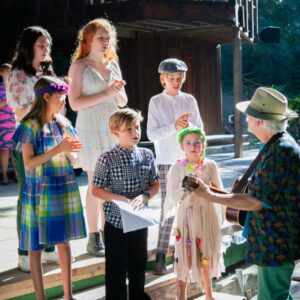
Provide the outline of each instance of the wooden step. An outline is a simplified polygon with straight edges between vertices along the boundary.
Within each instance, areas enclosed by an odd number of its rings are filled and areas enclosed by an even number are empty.
[[[105,259],[93,257],[87,254],[83,254],[78,257],[72,265],[72,271],[73,291],[75,292],[95,286],[104,284],[105,264]],[[28,299],[35,299],[32,281],[30,273],[23,273],[16,268],[0,274],[0,299],[20,298],[28,294]],[[53,264],[43,264],[44,278],[44,285],[46,292],[47,298],[53,298],[57,297],[62,293],[61,280],[60,272],[61,273],[59,265]],[[148,269],[152,269],[155,261],[155,249],[148,251]],[[173,247],[170,247],[166,257],[167,257],[167,263],[172,263],[173,259]]]
[[[85,241],[81,240],[71,242],[71,247],[74,251],[75,262],[72,265],[73,291],[77,292],[98,286],[105,283],[104,282],[105,265],[104,258],[96,258],[84,253],[84,249]],[[25,294],[27,300],[34,299],[34,291],[30,274],[23,273],[16,268],[0,273],[0,299],[16,298],[17,299],[23,298]],[[60,270],[59,265],[51,264],[44,264],[44,285],[47,297],[52,299],[61,296],[62,292]],[[244,250],[241,251],[241,247],[235,245],[225,253],[225,264],[227,260],[229,264],[233,264],[244,258]],[[175,275],[168,275],[171,277],[161,280],[154,276],[152,277],[149,272],[149,279],[152,283],[146,286],[149,291],[159,289],[160,285],[163,284],[172,285],[175,281]],[[147,269],[152,270],[154,265],[155,257],[155,251],[151,242],[149,248],[152,249],[148,251],[148,264]],[[229,225],[222,229],[223,234],[232,234],[241,228]],[[167,263],[172,264],[173,256],[173,247],[170,247],[167,257]],[[152,237],[152,241],[157,239]]]

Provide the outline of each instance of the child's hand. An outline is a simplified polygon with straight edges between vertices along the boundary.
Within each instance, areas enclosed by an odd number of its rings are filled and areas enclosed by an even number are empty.
[[[140,195],[136,197],[131,201],[130,205],[131,204],[133,208],[138,210],[143,208],[144,207],[146,203],[144,199],[144,195]]]
[[[127,83],[123,80],[115,80],[106,90],[106,92],[105,92],[107,96],[112,96],[116,94],[121,91],[121,90],[124,86]]]
[[[70,85],[72,81],[72,78],[67,76],[65,76],[61,79],[68,85]]]
[[[83,145],[77,137],[64,137],[60,144],[59,145],[61,149],[61,152],[78,152],[82,149]]]
[[[175,129],[177,130],[187,128],[189,124],[189,120],[192,115],[192,112],[187,112],[183,114],[176,120],[175,125]]]
[[[130,204],[130,200],[124,196],[118,196],[120,197],[114,200],[121,201],[122,201]]]

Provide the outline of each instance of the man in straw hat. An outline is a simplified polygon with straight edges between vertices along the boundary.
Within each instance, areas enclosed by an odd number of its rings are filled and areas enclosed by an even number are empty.
[[[204,196],[207,200],[225,205],[232,208],[248,211],[243,233],[247,239],[247,262],[258,265],[258,300],[288,299],[292,273],[294,269],[294,263],[300,256],[300,147],[286,131],[288,119],[298,118],[297,113],[287,108],[287,98],[279,92],[271,88],[260,87],[255,92],[251,101],[241,102],[237,104],[236,108],[247,115],[248,131],[252,133],[265,145],[265,149],[255,168],[250,180],[248,194],[215,194],[199,179],[199,188],[194,191],[197,195]]]

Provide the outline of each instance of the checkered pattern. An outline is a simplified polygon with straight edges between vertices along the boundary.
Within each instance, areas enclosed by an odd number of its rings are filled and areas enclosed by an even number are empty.
[[[95,169],[93,180],[93,185],[98,187],[105,188],[112,193],[124,196],[129,199],[133,199],[145,191],[148,191],[151,185],[158,180],[158,173],[156,168],[153,153],[148,149],[135,147],[133,150],[129,150],[118,145],[110,151],[106,152],[100,156]],[[122,223],[119,209],[113,202],[105,202],[104,205],[105,220],[118,228],[122,228]]]
[[[22,199],[23,203],[22,207],[21,218],[20,248],[24,250],[40,250],[50,245],[67,242],[69,240],[82,238],[86,236],[85,224],[78,186],[74,172],[70,165],[65,153],[60,153],[45,163],[33,169],[25,169],[25,176],[26,176]],[[14,141],[20,144],[25,143],[29,143],[33,145],[35,154],[41,154],[48,151],[61,142],[64,133],[71,135],[77,135],[72,127],[59,125],[58,121],[48,122],[43,129],[33,120],[29,120],[22,123],[17,129],[13,137]]]
[[[159,233],[157,247],[157,253],[161,253],[166,254],[169,246],[169,241],[172,227],[174,219],[174,217],[171,217],[167,219],[163,222],[163,208],[166,195],[167,174],[171,166],[172,165],[157,165],[160,179],[161,199],[161,214],[159,228]]]

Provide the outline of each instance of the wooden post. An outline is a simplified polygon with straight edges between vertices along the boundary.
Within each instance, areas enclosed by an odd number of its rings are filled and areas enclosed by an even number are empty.
[[[238,102],[242,101],[242,42],[239,29],[238,28],[234,39],[233,48],[233,86],[234,108],[234,158],[238,158],[243,156],[242,147],[242,118],[241,113],[234,107]]]

